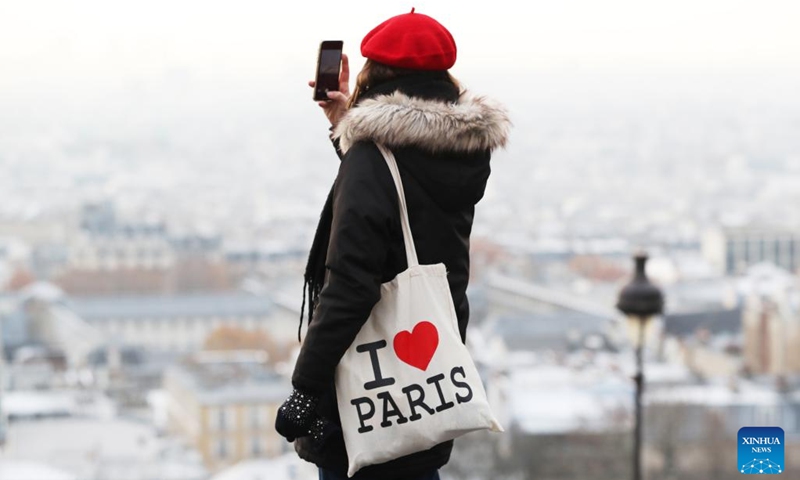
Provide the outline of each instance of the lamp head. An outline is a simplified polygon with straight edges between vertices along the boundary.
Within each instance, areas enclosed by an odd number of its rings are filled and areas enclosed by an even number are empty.
[[[621,290],[616,307],[628,317],[639,317],[644,321],[649,318],[659,314],[663,313],[664,299],[662,292],[657,286],[650,282],[646,275],[645,268],[648,257],[643,251],[634,255],[635,267],[635,271],[634,278]]]

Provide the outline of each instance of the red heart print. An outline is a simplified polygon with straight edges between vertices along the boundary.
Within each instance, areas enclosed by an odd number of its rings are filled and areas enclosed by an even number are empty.
[[[435,326],[431,323],[427,321],[421,321],[413,328],[412,332],[406,331],[399,332],[394,338],[393,344],[396,355],[402,361],[425,372],[438,346],[439,340],[438,332]]]

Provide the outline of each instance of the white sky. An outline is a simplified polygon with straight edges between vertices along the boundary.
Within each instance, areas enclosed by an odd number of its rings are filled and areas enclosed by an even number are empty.
[[[539,1],[499,0],[475,2],[454,0],[401,1],[349,0],[326,1],[308,0],[281,3],[265,0],[135,0],[0,0],[0,86],[49,79],[96,79],[155,74],[174,68],[200,72],[226,72],[235,76],[263,78],[297,67],[312,71],[319,40],[342,38],[357,67],[362,60],[357,48],[365,32],[388,17],[409,11],[411,6],[438,19],[452,31],[460,49],[455,70],[470,71],[492,68],[531,70],[586,68],[604,70],[654,68],[679,69],[757,68],[800,69],[800,2],[793,0],[553,0]]]
[[[384,0],[290,1],[277,8],[272,0],[0,0],[0,119],[11,125],[26,116],[41,118],[101,119],[103,111],[117,115],[134,110],[159,110],[152,115],[176,118],[237,110],[288,112],[316,115],[306,82],[313,76],[319,42],[324,39],[343,39],[354,71],[364,63],[359,51],[360,41],[369,30],[391,16],[416,10],[436,18],[454,34],[460,53],[452,72],[470,89],[524,109],[522,100],[589,103],[608,98],[613,102],[651,97],[703,100],[712,94],[723,98],[800,102],[800,6],[799,0],[491,0]],[[148,116],[139,123],[153,123]]]

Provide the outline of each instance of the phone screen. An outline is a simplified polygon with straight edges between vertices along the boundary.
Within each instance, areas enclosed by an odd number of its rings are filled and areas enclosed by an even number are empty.
[[[316,81],[316,85],[314,93],[314,100],[328,100],[326,93],[328,91],[335,91],[339,89],[339,76],[343,42],[339,41],[324,41],[321,45],[319,54]]]

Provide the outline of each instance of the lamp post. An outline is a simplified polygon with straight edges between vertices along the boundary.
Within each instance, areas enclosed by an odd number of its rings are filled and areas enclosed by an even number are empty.
[[[661,290],[649,281],[646,275],[645,266],[648,256],[643,252],[639,252],[634,256],[635,266],[635,273],[633,279],[620,292],[616,307],[626,316],[628,329],[636,353],[635,400],[634,448],[633,455],[633,479],[638,480],[642,479],[641,458],[642,432],[642,395],[644,384],[643,359],[642,355],[645,338],[645,330],[652,322],[653,317],[663,312],[664,299]]]

